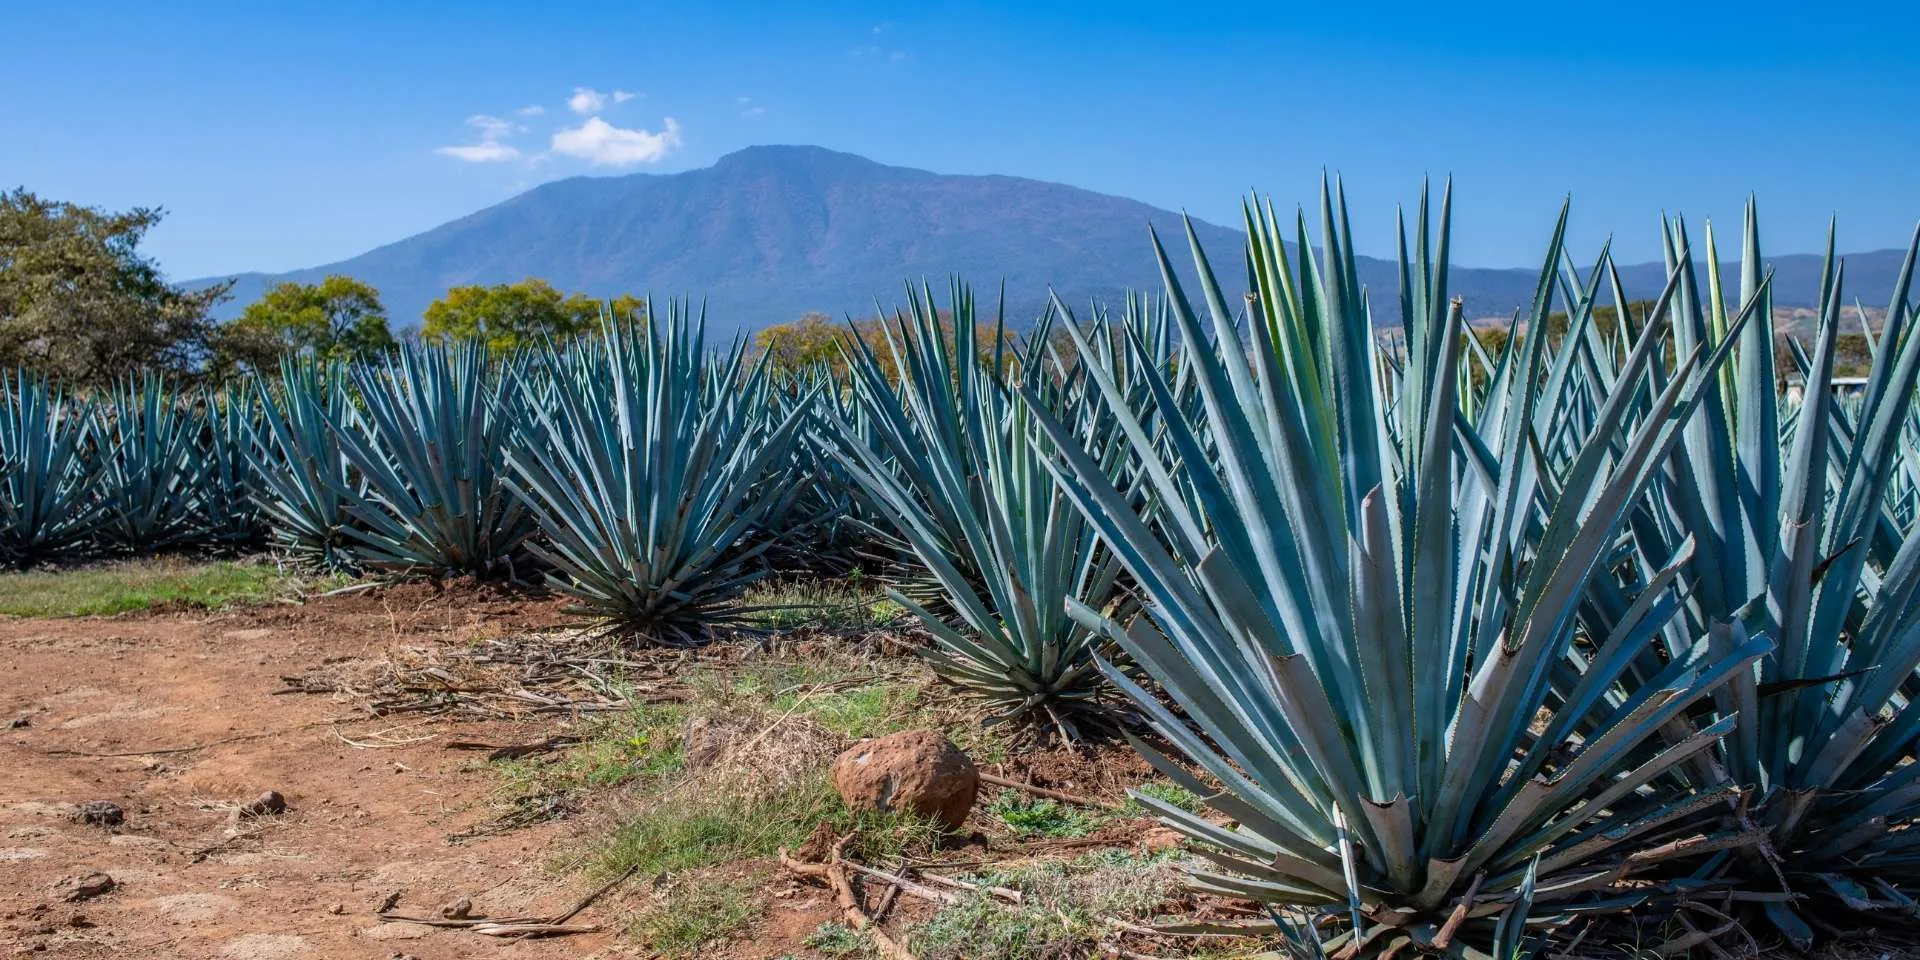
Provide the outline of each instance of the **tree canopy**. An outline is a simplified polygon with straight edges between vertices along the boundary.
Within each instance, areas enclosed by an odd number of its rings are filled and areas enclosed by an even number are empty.
[[[847,350],[859,351],[854,338],[870,350],[889,379],[897,379],[899,374],[888,338],[889,325],[898,322],[898,318],[886,320],[871,317],[848,321],[835,321],[826,314],[815,311],[806,313],[796,320],[763,328],[754,335],[751,345],[752,356],[761,357],[775,370],[795,373],[823,368],[839,378],[848,372]],[[989,362],[995,353],[995,326],[983,322],[974,331],[976,357]],[[950,311],[942,310],[936,313],[942,335],[950,342],[955,335]],[[1007,347],[1019,343],[1019,336],[1011,330],[1004,333]]]
[[[22,188],[0,194],[0,367],[25,366],[77,385],[101,385],[130,372],[149,371],[196,374],[205,367],[215,326],[209,311],[228,296],[229,283],[192,291],[167,283],[156,262],[139,251],[140,243],[165,214],[159,207],[115,212],[44,199]]]
[[[603,302],[584,293],[564,294],[543,279],[531,278],[514,284],[456,286],[425,310],[422,337],[443,340],[483,340],[495,352],[510,352],[551,340],[557,344],[591,329],[598,322]],[[619,317],[645,313],[646,300],[628,294],[604,302]]]
[[[825,365],[837,374],[844,373],[846,364],[840,341],[850,333],[846,324],[835,322],[824,313],[808,312],[795,321],[763,328],[754,336],[753,349],[756,355],[765,355],[773,368],[794,371]],[[880,339],[877,325],[870,323],[875,342]],[[884,351],[884,343],[874,344]]]
[[[332,275],[317,284],[287,282],[276,285],[260,299],[247,307],[240,318],[220,332],[216,343],[218,360],[223,373],[238,369],[266,370],[286,354],[352,361],[368,359],[396,346],[377,289],[348,276]]]

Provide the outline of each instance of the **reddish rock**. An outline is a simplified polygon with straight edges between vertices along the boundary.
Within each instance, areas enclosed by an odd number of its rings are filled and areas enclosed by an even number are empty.
[[[116,886],[115,879],[104,873],[96,872],[88,874],[64,878],[55,886],[55,890],[65,902],[77,902],[94,898],[112,891]]]
[[[1150,828],[1140,837],[1139,847],[1142,852],[1149,855],[1177,849],[1183,844],[1184,837],[1180,832],[1164,825],[1157,825]]]
[[[957,829],[965,820],[978,794],[978,772],[968,757],[936,731],[918,729],[863,742],[842,754],[834,765],[834,786],[851,809],[883,812],[910,811]]]

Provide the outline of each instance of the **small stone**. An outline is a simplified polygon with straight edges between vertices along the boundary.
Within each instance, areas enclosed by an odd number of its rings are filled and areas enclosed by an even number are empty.
[[[275,791],[270,790],[263,793],[253,801],[237,808],[234,814],[235,820],[240,820],[279,815],[286,811],[287,805],[283,796]]]
[[[1140,837],[1139,848],[1143,853],[1152,854],[1178,849],[1183,841],[1183,835],[1174,829],[1162,825],[1150,828]]]
[[[103,895],[113,890],[117,884],[112,877],[104,873],[96,872],[65,878],[55,885],[54,890],[65,902],[78,902]]]
[[[344,903],[336,902],[328,908],[327,913],[331,915],[344,915],[346,911],[346,907]]]
[[[31,726],[31,719],[23,715],[12,719],[9,723],[9,729],[23,729]]]
[[[867,741],[843,753],[834,763],[834,786],[851,810],[880,812],[907,811],[939,821],[951,829],[959,829],[972,808],[978,792],[978,772],[969,758],[937,731],[917,729]]]
[[[440,907],[440,914],[444,919],[457,920],[469,919],[472,915],[473,905],[469,898],[462,897]]]
[[[112,802],[100,800],[81,803],[75,816],[82,823],[109,827],[121,825],[125,820],[125,814],[122,808]]]

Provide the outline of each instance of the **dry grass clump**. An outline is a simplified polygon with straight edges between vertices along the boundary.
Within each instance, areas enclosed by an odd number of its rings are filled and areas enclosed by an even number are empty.
[[[1012,904],[983,892],[973,893],[946,907],[908,933],[908,942],[920,960],[974,960],[988,956],[1000,960],[1063,960],[1096,955],[1102,943],[1110,943],[1120,932],[1112,921],[1143,921],[1180,895],[1181,871],[1170,854],[1143,856],[1120,850],[1104,850],[1069,859],[1043,859],[1011,864],[965,878],[981,887],[1017,890],[1022,902]]]

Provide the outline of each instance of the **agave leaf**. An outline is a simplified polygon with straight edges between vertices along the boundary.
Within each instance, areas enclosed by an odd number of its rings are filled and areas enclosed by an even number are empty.
[[[46,379],[23,371],[10,376],[0,371],[0,563],[21,567],[42,561],[70,559],[83,555],[97,530],[105,505],[96,495],[101,476],[86,454],[100,434],[97,416],[89,406],[72,402]]]
[[[935,647],[929,659],[945,676],[1014,715],[1071,734],[1098,705],[1101,675],[1092,667],[1099,631],[1068,615],[1068,601],[1103,608],[1121,600],[1118,559],[1100,546],[1094,527],[1069,505],[1043,464],[1050,452],[1036,440],[1032,414],[1037,407],[1069,412],[1075,419],[1070,442],[1092,446],[1105,474],[1117,481],[1128,464],[1112,418],[1087,376],[1103,378],[1124,405],[1127,391],[1116,382],[1126,368],[1100,364],[1090,340],[1110,341],[1098,324],[1084,332],[1064,305],[1055,303],[1068,331],[1096,359],[1071,370],[1056,364],[1059,381],[1044,376],[1045,332],[1055,313],[1043,315],[1040,329],[1011,352],[1004,317],[992,322],[990,358],[977,356],[978,330],[971,293],[955,283],[949,322],[944,323],[930,292],[909,292],[909,308],[888,325],[887,349],[901,380],[889,382],[879,356],[861,346],[848,351],[856,403],[878,430],[862,431],[855,420],[830,412],[826,440],[835,463],[864,492],[866,504],[912,552],[938,589],[938,600],[894,595],[929,626]]]
[[[366,482],[349,493],[349,508],[360,524],[347,532],[362,543],[363,562],[372,567],[477,575],[505,572],[536,527],[524,504],[505,487],[506,459],[523,409],[506,391],[519,377],[512,367],[494,372],[484,347],[476,342],[458,346],[417,346],[403,350],[381,363],[358,366],[353,373],[362,402],[342,421],[328,421],[348,459]]]
[[[739,623],[740,612],[729,604],[765,570],[753,562],[773,546],[779,512],[791,507],[798,478],[792,455],[808,415],[804,404],[788,410],[769,402],[765,361],[746,368],[741,347],[717,356],[705,350],[704,317],[679,302],[640,318],[604,318],[599,334],[545,350],[540,364],[552,377],[543,401],[515,425],[505,483],[537,521],[544,539],[526,541],[527,550],[554,568],[548,582],[575,599],[574,609],[621,630],[664,642],[691,643]]]
[[[267,520],[275,544],[300,561],[333,570],[353,571],[358,567],[346,531],[351,521],[347,504],[360,488],[330,423],[342,417],[350,404],[345,367],[337,363],[288,357],[282,361],[278,381],[262,384],[259,422],[252,424],[253,445],[266,454],[252,478],[254,499]]]
[[[1422,924],[1441,925],[1475,865],[1565,855],[1545,885],[1503,866],[1461,932],[1462,950],[1493,950],[1496,907],[1528,897],[1570,903],[1642,902],[1613,887],[1615,871],[1673,829],[1725,808],[1730,792],[1699,789],[1679,774],[1734,729],[1730,720],[1688,732],[1682,716],[1752,669],[1771,641],[1755,635],[1709,663],[1703,641],[1669,667],[1647,658],[1683,605],[1681,548],[1641,596],[1622,598],[1614,640],[1592,648],[1576,644],[1574,625],[1589,586],[1622,557],[1621,531],[1713,389],[1732,347],[1703,344],[1664,369],[1665,323],[1656,317],[1604,392],[1579,373],[1602,363],[1585,334],[1556,347],[1546,333],[1560,265],[1564,213],[1547,257],[1526,343],[1506,350],[1472,418],[1461,407],[1462,312],[1431,299],[1445,289],[1444,264],[1404,262],[1401,322],[1406,354],[1377,360],[1368,309],[1356,276],[1343,200],[1323,188],[1324,259],[1301,236],[1297,270],[1258,204],[1248,204],[1250,306],[1243,323],[1197,249],[1205,325],[1156,242],[1190,393],[1146,367],[1144,399],[1109,378],[1093,377],[1160,504],[1137,502],[1107,470],[1106,447],[1088,445],[1060,411],[1030,402],[1058,487],[1098,530],[1146,600],[1142,617],[1128,624],[1081,603],[1068,611],[1115,642],[1182,709],[1179,715],[1116,667],[1104,672],[1172,745],[1209,778],[1176,777],[1241,826],[1230,833],[1190,814],[1166,820],[1220,851],[1201,886],[1321,912],[1347,927],[1325,949],[1385,950]],[[1401,246],[1417,259],[1446,248],[1444,213],[1437,236]],[[1275,868],[1258,857],[1275,849],[1313,869]],[[1074,338],[1086,367],[1101,361],[1089,338]],[[1742,841],[1702,838],[1675,857]],[[1562,384],[1553,400],[1536,399],[1548,379]],[[1537,781],[1512,775],[1524,763],[1539,771]],[[1171,777],[1180,766],[1147,753]],[[1527,729],[1544,713],[1548,732]]]

